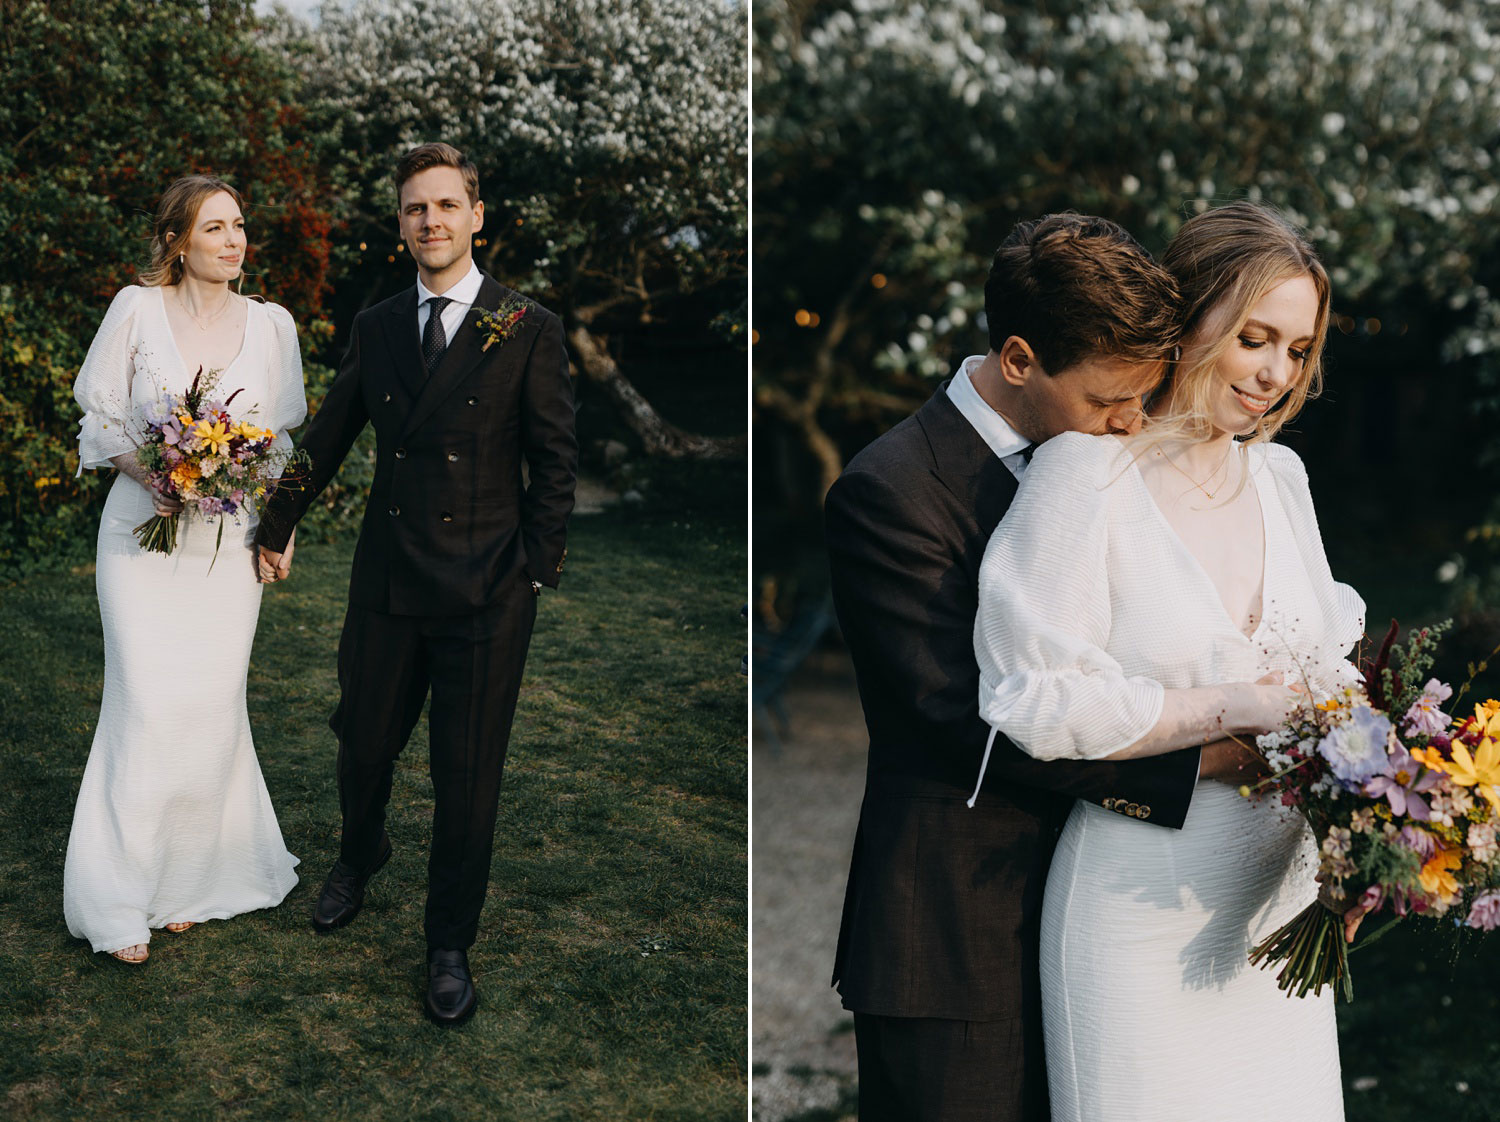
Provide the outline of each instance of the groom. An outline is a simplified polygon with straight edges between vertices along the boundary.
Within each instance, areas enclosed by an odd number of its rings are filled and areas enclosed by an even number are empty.
[[[292,528],[334,474],[367,422],[377,430],[376,472],[352,566],[348,608],[337,660],[342,699],[330,722],[339,742],[337,769],[343,820],[341,850],[313,911],[313,926],[325,933],[349,923],[362,907],[367,881],[392,855],[384,824],[394,765],[430,695],[430,770],[435,802],[425,918],[429,978],[424,1010],[438,1023],[455,1024],[470,1016],[478,1000],[467,961],[486,894],[501,775],[540,589],[556,586],[563,566],[566,521],[573,504],[577,457],[572,392],[559,317],[498,284],[474,265],[471,241],[485,220],[475,165],[450,145],[430,142],[405,153],[394,172],[400,233],[419,270],[416,285],[357,315],[338,375],[299,445],[311,457],[306,476],[279,486],[257,532],[262,579],[286,574]]]
[[[1230,743],[1129,762],[1035,761],[1000,736],[975,807],[965,806],[989,734],[977,711],[979,675],[973,649],[980,563],[990,536],[1011,502],[1035,445],[1063,431],[1130,433],[1141,426],[1141,399],[1159,383],[1181,331],[1176,283],[1122,228],[1103,219],[1064,213],[1018,224],[998,249],[984,290],[990,351],[967,359],[921,409],[856,455],[826,497],[825,518],[836,610],[854,662],[870,740],[867,776],[832,979],[855,1020],[861,1122],[1047,1122],[1048,1104],[1041,1029],[1040,910],[1052,851],[1073,799],[1084,798],[1151,828],[1181,829],[1197,778],[1235,778],[1252,762]]]

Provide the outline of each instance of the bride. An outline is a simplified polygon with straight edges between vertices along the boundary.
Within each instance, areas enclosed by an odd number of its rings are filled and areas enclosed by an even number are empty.
[[[976,632],[981,716],[1036,758],[1120,758],[1157,754],[1230,734],[1257,734],[1279,724],[1298,694],[1280,681],[1327,691],[1352,680],[1345,656],[1363,634],[1363,601],[1330,575],[1301,460],[1272,439],[1318,388],[1329,313],[1328,276],[1307,243],[1276,213],[1247,202],[1207,211],[1184,224],[1162,261],[1182,287],[1187,307],[1183,352],[1139,436],[1123,439],[1066,433],[1041,446],[983,561]],[[1332,994],[1289,1001],[1269,972],[1248,966],[1247,950],[1317,897],[1313,837],[1296,811],[1243,798],[1231,786],[1201,780],[1182,831],[1140,830],[1124,819],[1144,808],[1074,804],[1045,887],[1041,951],[1045,1037],[1053,1120],[1336,1120],[1344,1117]]]
[[[189,386],[197,370],[220,370],[219,399],[241,389],[233,414],[278,432],[277,446],[289,446],[286,430],[301,423],[307,412],[295,325],[285,309],[243,298],[228,287],[241,273],[247,245],[239,195],[218,178],[192,175],[165,191],[155,222],[151,266],[116,295],[81,367],[74,394],[84,411],[79,438],[80,468],[117,468],[102,515],[97,544],[96,580],[105,647],[103,701],[74,814],[64,872],[64,911],[70,933],[127,963],[146,962],[151,928],[183,931],[195,924],[279,904],[296,882],[296,859],[285,848],[254,751],[245,701],[247,667],[262,593],[250,550],[255,524],[227,524],[217,564],[213,564],[219,521],[183,513],[177,546],[170,555],[143,551],[131,530],[153,515],[177,512],[181,504],[153,488],[134,455],[144,409]]]

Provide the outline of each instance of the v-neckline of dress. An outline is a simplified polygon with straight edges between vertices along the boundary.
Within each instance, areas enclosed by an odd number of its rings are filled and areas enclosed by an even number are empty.
[[[1135,457],[1131,457],[1129,466],[1146,501],[1165,533],[1206,585],[1219,609],[1220,614],[1235,634],[1252,644],[1269,620],[1270,546],[1270,530],[1265,499],[1259,481],[1259,474],[1248,462],[1250,451],[1246,449],[1248,484],[1254,488],[1262,532],[1261,580],[1259,584],[1261,619],[1248,635],[1232,616],[1216,584],[1199,559],[1181,538],[1157,503],[1146,482]]]
[[[165,286],[156,286],[159,299],[159,308],[166,333],[174,354],[178,361],[180,370],[187,375],[187,365],[184,359],[165,307]],[[250,306],[255,301],[247,300],[246,315],[239,347],[231,361],[219,370],[221,376],[233,368],[244,354],[248,344],[250,313]]]

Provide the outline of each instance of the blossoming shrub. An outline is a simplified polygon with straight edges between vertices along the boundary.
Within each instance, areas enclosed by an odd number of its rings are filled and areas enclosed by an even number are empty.
[[[1362,335],[1384,315],[1383,345],[1405,325],[1402,349],[1414,350],[1494,403],[1500,392],[1500,186],[1495,153],[1500,133],[1500,7],[1478,0],[1380,0],[1350,7],[1293,0],[1109,0],[1039,5],[973,0],[921,6],[902,0],[853,0],[815,5],[760,0],[755,4],[757,437],[816,450],[819,432],[845,455],[909,410],[982,334],[982,281],[995,245],[1015,220],[1066,207],[1113,217],[1159,251],[1187,216],[1214,201],[1243,197],[1274,202],[1307,228],[1331,267],[1340,313],[1361,313],[1341,326]],[[788,472],[783,487],[806,488],[807,472]]]
[[[0,59],[6,90],[0,104],[0,273],[0,424],[4,424],[6,456],[0,458],[0,573],[90,555],[108,472],[75,477],[78,410],[71,400],[72,381],[114,291],[130,282],[147,252],[150,218],[162,190],[179,175],[205,171],[220,175],[243,192],[251,247],[246,293],[260,292],[290,308],[310,347],[326,341],[332,330],[319,315],[327,293],[332,226],[328,177],[292,98],[295,80],[278,58],[256,42],[251,0],[224,0],[209,6],[185,0],[140,4],[124,0],[20,0],[6,5]]]

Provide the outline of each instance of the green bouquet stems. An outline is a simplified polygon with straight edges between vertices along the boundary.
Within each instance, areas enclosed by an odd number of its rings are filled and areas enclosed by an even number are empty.
[[[1268,970],[1278,963],[1285,964],[1277,975],[1277,986],[1289,996],[1305,997],[1309,991],[1317,995],[1325,985],[1332,986],[1336,994],[1346,1001],[1353,1001],[1352,979],[1349,969],[1342,917],[1316,901],[1252,949],[1249,956],[1251,964]]]
[[[154,515],[132,530],[143,550],[169,554],[173,552],[177,546],[179,514],[175,513],[170,515]]]

